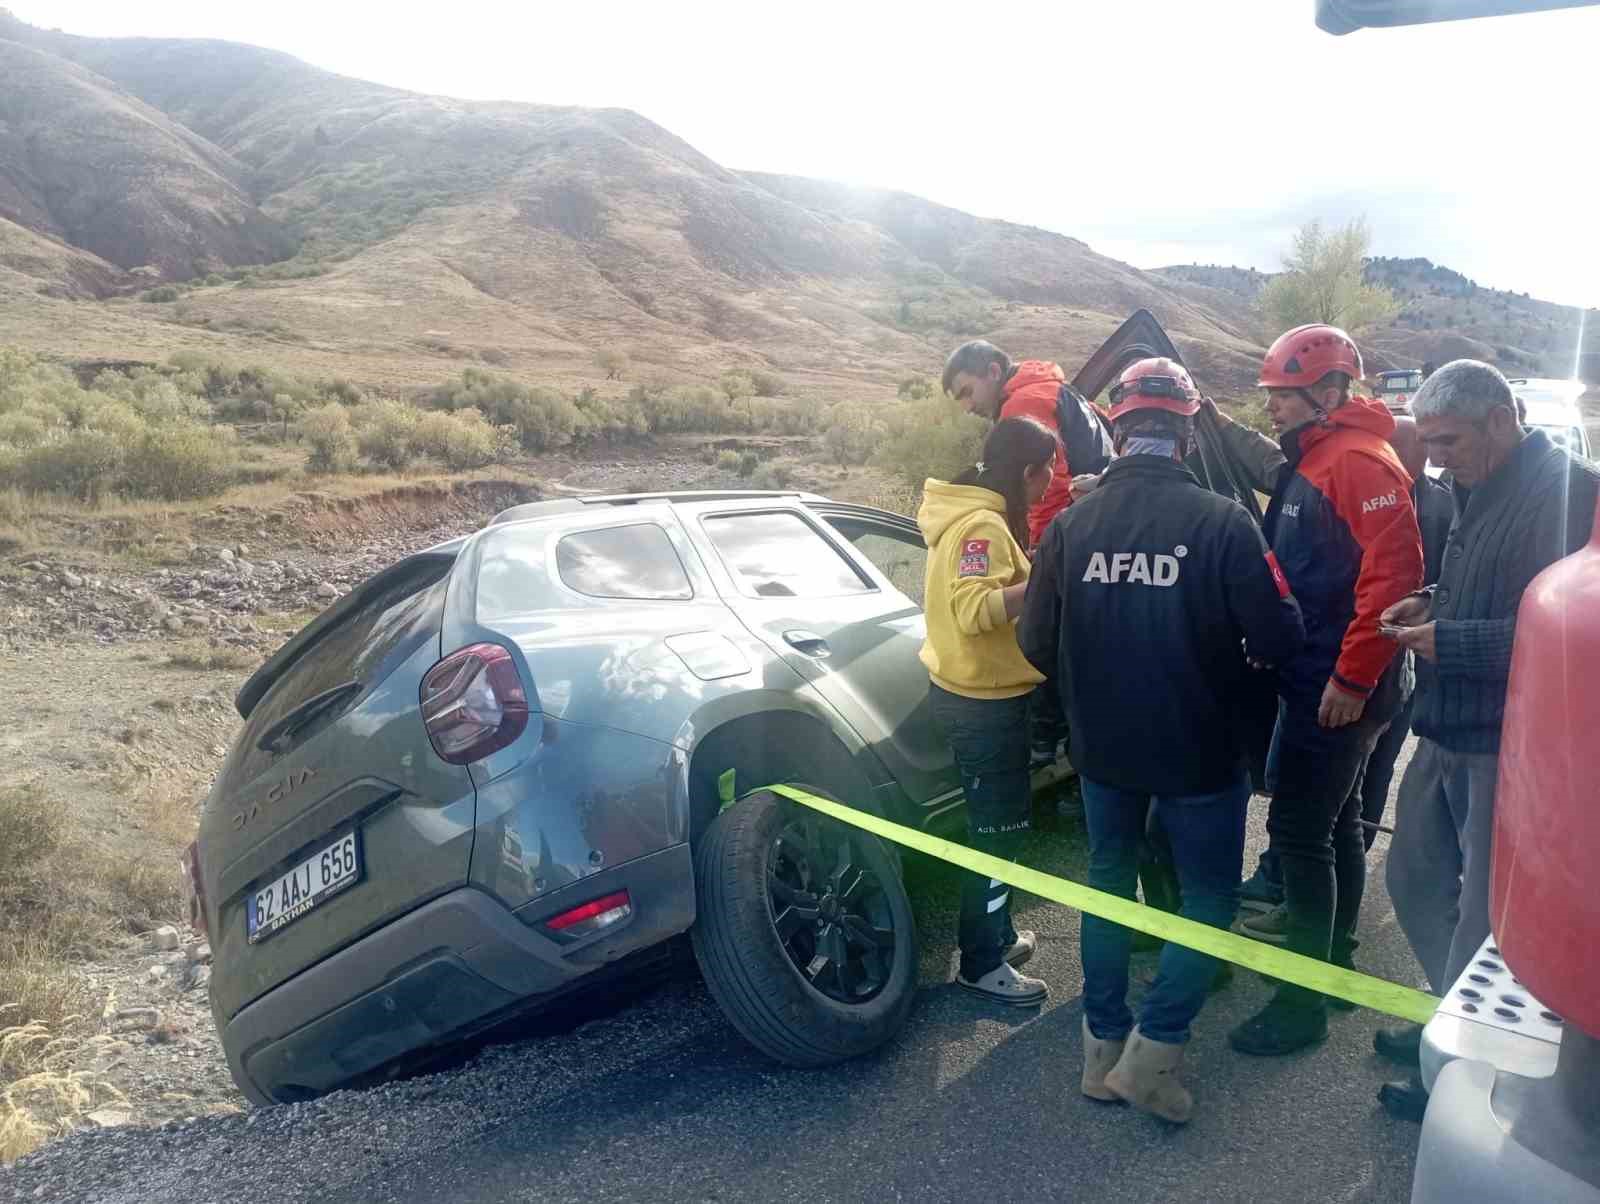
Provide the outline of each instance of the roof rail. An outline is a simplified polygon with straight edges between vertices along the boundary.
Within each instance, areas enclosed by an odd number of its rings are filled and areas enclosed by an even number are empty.
[[[582,496],[578,500],[586,505],[631,505],[643,502],[686,502],[753,500],[768,498],[796,497],[811,500],[823,500],[821,496],[800,490],[683,490],[628,494],[594,495]]]

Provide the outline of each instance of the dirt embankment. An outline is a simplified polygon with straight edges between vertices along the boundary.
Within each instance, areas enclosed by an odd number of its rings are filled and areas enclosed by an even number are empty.
[[[178,854],[193,834],[198,807],[239,723],[231,700],[243,677],[318,610],[373,572],[412,551],[475,529],[500,509],[538,496],[526,481],[417,483],[356,498],[304,492],[260,510],[236,505],[188,518],[163,532],[117,530],[120,519],[75,533],[68,517],[40,551],[0,556],[0,653],[7,659],[6,689],[0,692],[0,1158],[8,1160],[76,1128],[147,1124],[245,1108],[223,1064],[207,1001],[209,951],[185,925]],[[132,558],[106,549],[135,536],[158,556]]]

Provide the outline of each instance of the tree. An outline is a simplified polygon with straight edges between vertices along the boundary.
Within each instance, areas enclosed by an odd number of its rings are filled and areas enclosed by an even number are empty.
[[[724,372],[719,381],[719,388],[725,395],[730,405],[742,400],[753,397],[756,393],[755,383],[750,374],[743,370],[733,369]]]
[[[1388,319],[1399,310],[1399,302],[1387,288],[1363,281],[1363,270],[1371,236],[1364,219],[1358,219],[1337,230],[1327,233],[1315,219],[1298,230],[1292,251],[1284,260],[1284,272],[1271,280],[1261,294],[1261,312],[1273,333],[1311,322],[1330,323],[1352,332]]]
[[[606,348],[598,351],[595,357],[596,364],[605,374],[605,380],[620,380],[629,366],[629,358],[625,352],[612,348]]]

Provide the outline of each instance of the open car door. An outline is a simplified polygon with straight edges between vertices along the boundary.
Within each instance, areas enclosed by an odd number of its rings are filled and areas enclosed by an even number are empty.
[[[1183,365],[1182,356],[1159,322],[1148,310],[1139,309],[1087,360],[1071,383],[1073,388],[1087,398],[1095,398],[1114,382],[1128,365],[1142,358],[1167,357]],[[1258,498],[1247,483],[1249,479],[1227,450],[1217,431],[1216,420],[1203,408],[1196,417],[1196,438],[1198,454],[1188,465],[1205,488],[1239,501],[1259,524],[1263,517]]]

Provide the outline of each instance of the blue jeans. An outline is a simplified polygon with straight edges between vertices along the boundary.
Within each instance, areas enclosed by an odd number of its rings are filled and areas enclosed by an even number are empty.
[[[1245,816],[1250,793],[1249,776],[1241,772],[1236,782],[1214,794],[1154,798],[1161,824],[1169,838],[1182,896],[1181,915],[1221,929],[1233,921],[1243,858]],[[1090,843],[1089,886],[1133,900],[1150,796],[1080,779]],[[1091,1033],[1101,1040],[1121,1040],[1129,1034],[1135,1019],[1126,1002],[1131,934],[1125,927],[1085,914],[1081,930],[1085,1014]],[[1177,1044],[1188,1041],[1190,1023],[1200,1010],[1217,970],[1217,959],[1169,941],[1161,954],[1157,977],[1143,1001],[1138,1023],[1143,1035],[1154,1041]]]

